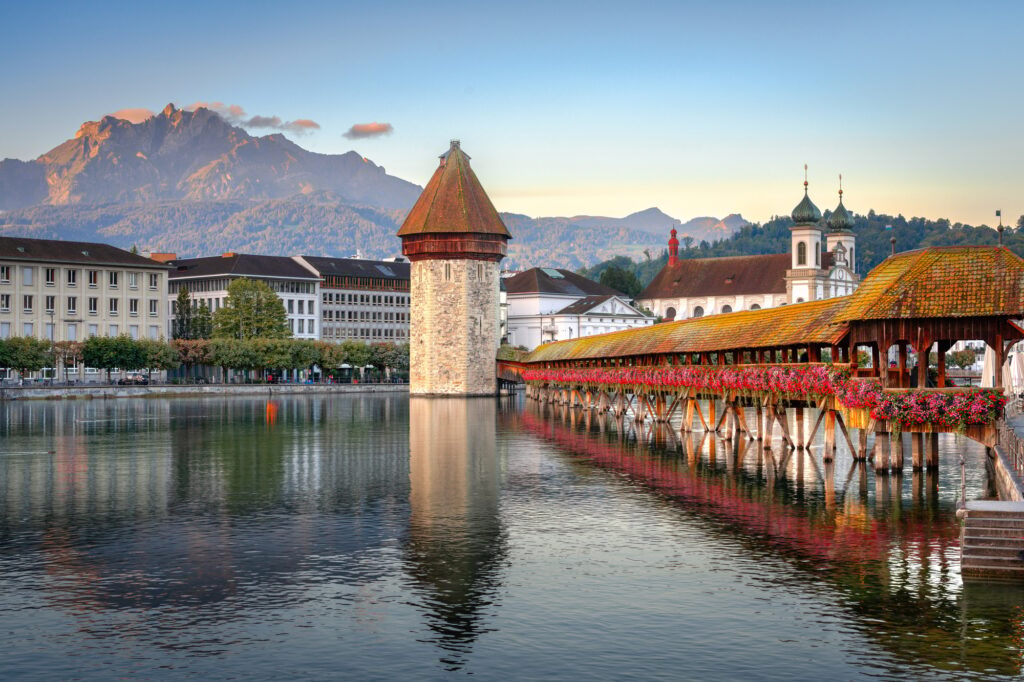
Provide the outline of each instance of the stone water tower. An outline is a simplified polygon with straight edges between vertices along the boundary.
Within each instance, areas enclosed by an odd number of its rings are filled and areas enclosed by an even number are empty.
[[[495,356],[499,343],[499,263],[506,253],[507,241],[511,236],[469,165],[470,157],[461,150],[459,141],[454,140],[446,153],[440,156],[440,164],[398,232],[404,253],[411,260],[410,353],[410,394],[415,395],[448,395],[452,396],[495,395],[497,388]]]

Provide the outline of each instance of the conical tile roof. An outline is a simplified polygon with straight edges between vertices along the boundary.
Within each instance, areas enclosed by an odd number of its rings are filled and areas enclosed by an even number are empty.
[[[453,139],[450,149],[440,157],[440,164],[398,232],[399,237],[430,234],[457,233],[490,234],[511,238],[510,234],[469,164],[470,157],[461,150],[459,141]]]

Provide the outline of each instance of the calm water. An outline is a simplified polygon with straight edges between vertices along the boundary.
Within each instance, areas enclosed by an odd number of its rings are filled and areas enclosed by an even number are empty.
[[[1010,677],[1021,673],[1024,590],[1011,585],[961,584],[955,511],[961,450],[967,455],[970,497],[986,495],[984,452],[974,444],[943,437],[941,474],[877,477],[841,451],[834,466],[823,467],[818,456],[729,449],[721,440],[677,442],[668,434],[619,430],[614,421],[587,421],[520,402],[429,400],[367,395],[314,398],[140,400],[0,403],[0,672],[4,679],[217,678],[435,678],[466,674],[503,679],[809,679]]]

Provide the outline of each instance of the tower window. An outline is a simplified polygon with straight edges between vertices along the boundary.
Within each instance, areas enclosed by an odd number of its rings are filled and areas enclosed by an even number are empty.
[[[820,267],[821,261],[821,255],[820,246],[816,241],[815,246],[815,264]]]
[[[801,241],[802,242],[798,242],[797,249],[797,265],[806,265],[807,261],[807,247],[805,242]]]
[[[451,267],[450,263],[445,263],[445,278],[446,282],[451,280]]]

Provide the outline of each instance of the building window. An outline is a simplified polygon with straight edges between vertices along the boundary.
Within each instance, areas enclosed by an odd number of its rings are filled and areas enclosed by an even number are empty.
[[[287,310],[289,314],[294,314],[294,300],[289,299],[287,302]]]
[[[0,312],[9,312],[10,308],[11,294],[0,294]]]
[[[129,288],[134,289],[138,289],[138,273],[134,272],[130,272],[127,274],[128,280],[128,284]]]
[[[760,305],[755,303],[750,306],[750,310],[754,311],[755,310],[760,310],[761,308],[761,306]]]
[[[806,242],[800,241],[797,246],[797,264],[802,266],[807,264],[807,249]]]
[[[154,317],[158,315],[158,300],[149,300],[149,316]]]
[[[108,272],[108,286],[113,289],[118,288],[119,273],[115,271]]]
[[[731,313],[733,308],[729,305],[724,305],[722,308],[721,312],[724,313]]]
[[[449,263],[445,263],[445,280],[450,282],[451,278],[451,266]]]
[[[88,297],[88,311],[90,315],[96,315],[98,312],[98,298],[94,297]]]
[[[118,336],[119,332],[119,325],[115,324],[110,324],[108,328],[108,335],[112,337]]]
[[[116,315],[119,311],[119,299],[113,298],[108,299],[108,310],[109,314]]]
[[[68,269],[66,272],[66,282],[67,286],[72,287],[77,286],[77,270],[73,269]]]
[[[33,295],[23,295],[23,310],[27,313],[31,313],[33,309]]]
[[[98,285],[99,271],[95,270],[89,270],[88,273],[88,286],[91,288],[96,288]]]
[[[67,306],[67,312],[69,315],[73,315],[77,313],[77,297],[71,296],[66,298]]]
[[[693,316],[694,318],[698,318],[703,317],[704,313],[704,309],[700,306],[696,306],[693,311]]]
[[[33,278],[34,268],[28,266],[24,266],[22,270],[23,278],[22,277],[23,285],[28,286],[33,286]]]
[[[67,329],[67,341],[77,341],[77,324],[68,324]]]
[[[309,320],[308,323],[308,330],[309,334],[315,334],[315,321],[313,320]]]
[[[34,326],[32,322],[27,322],[23,324],[23,336],[30,337],[34,335]]]
[[[55,310],[55,305],[56,297],[51,295],[45,297],[45,312],[49,313],[53,313]]]
[[[11,270],[10,266],[2,265],[4,266],[0,266],[0,283],[10,283],[11,274]]]
[[[129,300],[129,314],[133,316],[137,316],[138,314],[139,303],[138,299],[133,298]]]
[[[88,324],[88,334],[89,338],[96,337],[98,334],[98,324]]]
[[[54,341],[54,329],[55,325],[52,323],[45,323],[45,335],[46,339],[50,341]]]
[[[150,273],[149,276],[149,290],[157,290],[159,283],[159,275],[156,273]]]
[[[156,341],[159,337],[159,327],[156,325],[149,325],[149,338]]]
[[[139,329],[138,325],[130,325],[129,330],[129,335],[133,340],[137,340],[139,336]]]
[[[56,268],[45,268],[45,286],[55,286],[56,280],[57,272]]]
[[[304,334],[305,332],[305,320],[303,319],[299,319],[298,322],[298,333],[300,334]]]

